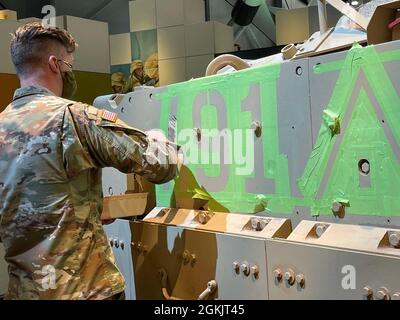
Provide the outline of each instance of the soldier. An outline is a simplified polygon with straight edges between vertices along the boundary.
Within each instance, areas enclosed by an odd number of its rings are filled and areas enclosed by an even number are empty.
[[[124,280],[117,267],[100,219],[102,211],[102,195],[101,168],[114,167],[125,173],[135,173],[154,183],[165,183],[174,178],[177,172],[177,152],[165,138],[151,131],[147,134],[128,126],[118,119],[116,114],[95,108],[89,105],[69,100],[77,89],[73,71],[73,54],[77,45],[71,35],[64,30],[56,28],[43,28],[40,23],[30,23],[19,28],[13,35],[11,45],[11,55],[22,87],[15,92],[13,101],[0,116],[0,235],[6,251],[6,260],[9,265],[9,288],[5,299],[109,299],[120,296],[124,289]],[[153,139],[157,135],[159,140]]]
[[[133,91],[135,87],[142,85],[144,82],[143,64],[141,60],[135,60],[131,62],[130,71],[130,76],[126,82],[125,85],[124,89],[124,93],[128,93]]]
[[[158,86],[159,84],[159,80],[158,59],[158,55],[159,54],[155,53],[151,55],[147,58],[147,59],[144,66],[145,78],[145,84],[149,86]]]
[[[113,91],[113,93],[123,93],[123,89],[125,84],[124,74],[121,72],[115,72],[117,73],[113,73],[111,77],[111,83]]]

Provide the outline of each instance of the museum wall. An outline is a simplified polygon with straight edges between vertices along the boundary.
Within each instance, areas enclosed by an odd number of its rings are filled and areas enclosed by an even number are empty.
[[[80,18],[70,15],[57,16],[56,25],[70,31],[79,45],[75,55],[74,71],[75,71],[79,89],[75,99],[87,103],[92,103],[97,96],[119,92],[129,92],[139,85],[157,86],[166,85],[204,76],[207,66],[216,54],[234,51],[232,27],[213,21],[205,21],[204,0],[135,0],[129,2],[129,26],[110,29],[107,22]],[[18,19],[18,12],[10,12],[7,17],[0,18],[0,53],[2,58],[0,62],[0,112],[11,102],[14,90],[20,86],[12,63],[9,51],[10,34],[23,24],[32,21],[42,21],[38,18],[30,18]],[[57,13],[68,13],[68,11],[58,7],[56,2]],[[115,31],[128,31],[120,33]]]

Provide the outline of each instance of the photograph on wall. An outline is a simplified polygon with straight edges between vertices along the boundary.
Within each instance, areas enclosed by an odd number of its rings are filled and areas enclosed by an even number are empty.
[[[131,33],[131,61],[130,65],[120,65],[112,66],[112,77],[111,75],[113,89],[114,93],[125,93],[132,92],[136,86],[159,86],[158,54],[157,51],[157,30],[149,30],[147,31],[135,32]]]

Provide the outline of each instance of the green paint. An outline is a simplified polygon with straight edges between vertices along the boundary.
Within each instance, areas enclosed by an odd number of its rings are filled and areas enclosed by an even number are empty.
[[[335,135],[340,134],[340,119],[338,115],[334,113],[329,110],[324,110],[323,113],[323,120],[328,128],[330,129],[332,137]]]
[[[324,195],[323,199],[336,198],[346,198],[350,203],[347,213],[352,214],[360,211],[367,215],[385,212],[385,201],[393,202],[400,193],[400,185],[391,183],[391,181],[399,181],[400,176],[399,168],[396,157],[386,139],[385,134],[373,108],[364,90],[362,90],[354,108],[354,110],[338,153]],[[368,159],[371,170],[369,175],[371,180],[371,186],[368,188],[359,188],[360,174],[358,170],[358,162],[362,159]],[[326,202],[321,205],[321,210],[324,214],[328,212],[332,204]],[[399,212],[400,206],[392,213]],[[386,215],[391,215],[391,212],[386,212]]]
[[[206,189],[197,181],[199,170],[203,170],[204,174],[215,182],[221,181],[220,176],[222,168],[211,161],[219,155],[209,150],[198,151],[198,156],[210,160],[209,165],[190,164],[187,169],[190,173],[191,181],[181,181],[184,177],[177,179],[175,187],[158,187],[158,205],[169,206],[171,201],[175,196],[197,199],[212,203],[212,207],[237,212],[253,212],[268,211],[274,213],[292,213],[296,205],[310,207],[312,215],[331,214],[331,206],[334,201],[345,202],[346,213],[353,214],[390,215],[400,215],[399,185],[395,183],[400,177],[400,166],[383,129],[381,119],[378,119],[373,105],[369,100],[365,87],[361,89],[357,97],[353,97],[356,83],[360,75],[364,74],[371,90],[382,110],[387,125],[400,145],[400,127],[397,122],[400,117],[400,102],[396,91],[383,65],[384,62],[400,60],[400,50],[378,54],[373,47],[362,48],[356,44],[348,53],[345,59],[315,66],[314,71],[316,75],[339,70],[339,76],[328,105],[321,116],[323,120],[318,136],[303,174],[298,180],[298,185],[303,197],[295,198],[291,194],[287,156],[279,150],[277,82],[280,76],[281,64],[276,64],[257,67],[230,74],[207,77],[169,86],[157,96],[161,103],[161,129],[167,131],[169,116],[173,99],[178,99],[177,113],[178,131],[194,128],[192,107],[199,94],[207,94],[206,102],[201,111],[201,129],[218,128],[217,107],[209,100],[213,91],[223,98],[226,108],[226,121],[228,129],[250,129],[253,120],[259,120],[262,125],[262,141],[263,169],[246,176],[236,174],[241,166],[235,163],[228,166],[229,176],[224,188],[216,193]],[[250,178],[263,176],[274,182],[275,190],[269,193],[251,193],[245,188]],[[246,100],[251,90],[256,84],[260,89],[261,119],[254,119],[254,112],[247,109]],[[369,176],[370,186],[360,188],[360,175],[357,162],[361,159],[369,159],[371,170]],[[242,143],[228,141],[226,147],[233,152],[243,150],[247,146],[244,133]],[[336,141],[340,142],[336,158],[333,152]],[[194,150],[198,144],[194,138],[191,143]],[[327,171],[328,161],[333,163],[332,169]],[[343,119],[348,119],[347,127],[343,127]],[[178,144],[186,143],[179,137]],[[249,156],[254,159],[254,149]],[[357,101],[351,106],[350,100]]]
[[[383,130],[381,120],[377,118],[376,113],[363,88],[353,108],[348,127],[343,130],[343,138],[337,155],[322,199],[317,199],[317,194],[327,167],[328,161],[332,155],[332,149],[338,136],[331,136],[332,121],[323,121],[316,143],[303,175],[299,182],[299,187],[312,206],[312,215],[331,214],[330,209],[333,201],[337,198],[344,198],[349,199],[350,205],[346,212],[350,214],[379,215],[400,215],[399,188],[391,184],[398,179],[399,164]],[[349,52],[342,66],[338,80],[327,109],[324,113],[342,119],[350,107],[349,100],[353,93],[355,84],[362,71],[365,75],[373,94],[376,98],[398,143],[400,142],[399,128],[395,123],[399,116],[399,98],[382,64],[382,59],[372,46],[365,48],[354,46]],[[359,183],[358,161],[362,159],[368,159],[371,167],[370,178],[372,185],[368,188],[360,188]],[[317,66],[317,72],[333,71],[332,66],[340,66],[336,61],[330,64]],[[400,60],[400,52],[390,53],[393,60]],[[384,58],[387,62],[389,54],[385,54]]]

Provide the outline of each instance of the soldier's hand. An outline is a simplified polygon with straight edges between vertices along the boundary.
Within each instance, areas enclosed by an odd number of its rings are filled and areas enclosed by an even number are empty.
[[[147,135],[149,137],[160,142],[168,142],[168,140],[164,133],[160,130],[153,129],[155,130],[152,130],[145,132]]]

